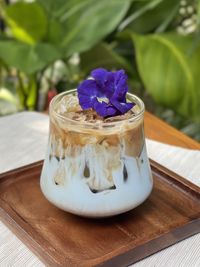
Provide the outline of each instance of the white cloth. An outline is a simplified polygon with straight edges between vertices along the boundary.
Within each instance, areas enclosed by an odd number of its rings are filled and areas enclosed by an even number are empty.
[[[0,118],[0,173],[43,159],[46,148],[48,136],[48,116],[34,112],[24,112]],[[147,148],[149,157],[184,177],[196,184],[200,186],[200,151],[186,149],[165,144],[150,140],[147,140]],[[189,238],[159,252],[130,266],[139,267],[199,267],[200,265],[200,233]],[[0,267],[39,267],[44,265],[4,224],[0,222]]]

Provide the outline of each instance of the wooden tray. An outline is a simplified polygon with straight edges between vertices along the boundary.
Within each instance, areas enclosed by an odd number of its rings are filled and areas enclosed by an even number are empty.
[[[125,214],[107,219],[96,220],[83,218],[61,211],[48,202],[43,196],[40,190],[39,183],[42,162],[35,163],[4,174],[0,175],[0,217],[4,223],[8,225],[19,238],[48,266],[65,266],[70,267],[75,266],[79,267],[84,266],[126,266],[139,260],[200,231],[200,188],[196,186],[154,162],[150,161],[154,178],[154,189],[149,199],[143,204],[137,208]]]

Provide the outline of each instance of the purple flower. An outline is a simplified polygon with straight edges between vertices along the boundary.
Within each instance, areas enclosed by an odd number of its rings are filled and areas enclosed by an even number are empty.
[[[83,81],[78,87],[78,94],[79,102],[83,110],[91,108],[95,110],[99,115],[103,117],[107,117],[125,114],[129,110],[134,106],[134,103],[127,103],[126,98],[126,93],[128,92],[127,77],[124,70],[119,70],[115,72],[110,72],[103,68],[99,68],[94,70],[90,74],[91,78]]]

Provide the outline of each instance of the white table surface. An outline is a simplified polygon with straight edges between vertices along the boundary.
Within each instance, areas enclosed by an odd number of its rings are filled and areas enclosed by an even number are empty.
[[[43,159],[46,148],[48,133],[48,116],[34,112],[24,112],[0,118],[0,173]],[[149,157],[179,174],[196,184],[200,187],[200,151],[185,149],[160,143],[150,140],[146,140],[148,153]],[[200,267],[200,233],[189,238],[159,252],[131,266],[138,267],[175,267],[179,266],[184,267]],[[0,267],[26,267],[45,266],[3,223],[0,220]]]

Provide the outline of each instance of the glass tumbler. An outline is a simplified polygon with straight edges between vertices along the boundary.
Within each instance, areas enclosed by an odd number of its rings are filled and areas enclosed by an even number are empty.
[[[63,97],[67,95],[77,95],[76,90],[72,90],[60,94],[54,97],[50,105],[50,125],[48,145],[46,156],[44,162],[40,180],[41,189],[45,197],[53,204],[59,208],[68,212],[82,216],[89,217],[106,217],[115,215],[126,212],[136,207],[143,202],[150,194],[153,186],[153,182],[149,162],[147,155],[144,134],[143,122],[144,116],[144,105],[141,99],[132,94],[128,93],[127,98],[136,104],[134,108],[134,114],[129,118],[116,121],[86,122],[74,120],[62,115],[57,112],[60,103]]]

